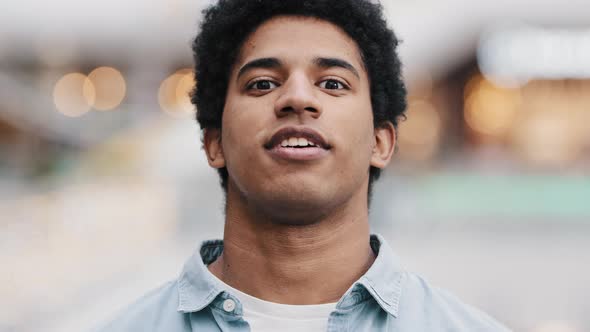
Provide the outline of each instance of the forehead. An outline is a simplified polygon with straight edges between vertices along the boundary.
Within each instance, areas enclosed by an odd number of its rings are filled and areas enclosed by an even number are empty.
[[[339,27],[327,21],[311,17],[293,16],[277,16],[261,24],[245,41],[237,58],[236,65],[250,61],[257,58],[272,57],[280,58],[288,61],[307,60],[320,56],[341,58],[350,62],[359,69],[364,69],[359,49],[355,41]]]

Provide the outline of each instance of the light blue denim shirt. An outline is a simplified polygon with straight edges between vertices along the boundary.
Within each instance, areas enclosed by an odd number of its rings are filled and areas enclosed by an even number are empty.
[[[370,269],[341,297],[335,309],[328,318],[328,331],[341,331],[454,332],[500,332],[509,330],[485,314],[463,303],[447,292],[434,287],[418,276],[402,269],[397,258],[382,237],[378,235],[371,235],[370,244],[377,257]],[[242,317],[243,312],[242,305],[236,297],[226,291],[208,270],[206,266],[215,260],[223,252],[223,242],[219,240],[204,242],[199,253],[195,253],[188,261],[178,279],[170,282],[148,294],[126,309],[114,320],[94,331],[101,332],[120,332],[135,331],[139,332],[238,331],[250,331],[249,325]]]

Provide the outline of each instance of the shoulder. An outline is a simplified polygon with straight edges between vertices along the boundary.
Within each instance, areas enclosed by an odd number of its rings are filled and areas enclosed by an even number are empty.
[[[399,311],[400,319],[421,320],[428,325],[429,330],[457,331],[484,332],[508,332],[510,330],[485,313],[471,306],[464,303],[448,291],[432,286],[423,278],[418,275],[409,272],[405,272],[400,303]]]
[[[91,331],[95,332],[157,331],[184,331],[182,328],[184,324],[183,313],[177,312],[178,300],[178,290],[177,281],[170,281],[156,289],[149,292],[121,311],[116,314],[112,319]],[[175,325],[179,328],[174,329]]]

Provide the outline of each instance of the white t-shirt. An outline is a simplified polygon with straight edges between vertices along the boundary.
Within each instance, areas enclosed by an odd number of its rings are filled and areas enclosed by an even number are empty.
[[[337,303],[331,303],[315,305],[291,305],[275,303],[262,300],[242,292],[226,284],[218,278],[214,276],[227,291],[236,297],[242,303],[243,311],[243,318],[250,326],[252,332],[280,331],[285,332],[305,331],[314,332],[323,332],[327,330],[327,326],[330,313],[334,311]]]

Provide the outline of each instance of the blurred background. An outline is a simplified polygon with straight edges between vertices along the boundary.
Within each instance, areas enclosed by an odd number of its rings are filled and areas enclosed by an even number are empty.
[[[197,32],[201,9],[210,2],[195,0],[21,1],[0,3],[0,331],[84,331],[112,315],[145,292],[178,275],[184,262],[204,239],[223,237],[222,196],[216,172],[208,167],[200,143],[200,132],[187,94],[193,84],[190,43]],[[587,0],[402,1],[382,0],[392,27],[402,40],[400,51],[410,95],[407,121],[400,125],[399,151],[377,186],[371,211],[372,230],[385,236],[408,268],[460,297],[487,312],[518,332],[590,332],[590,73],[590,13]]]

